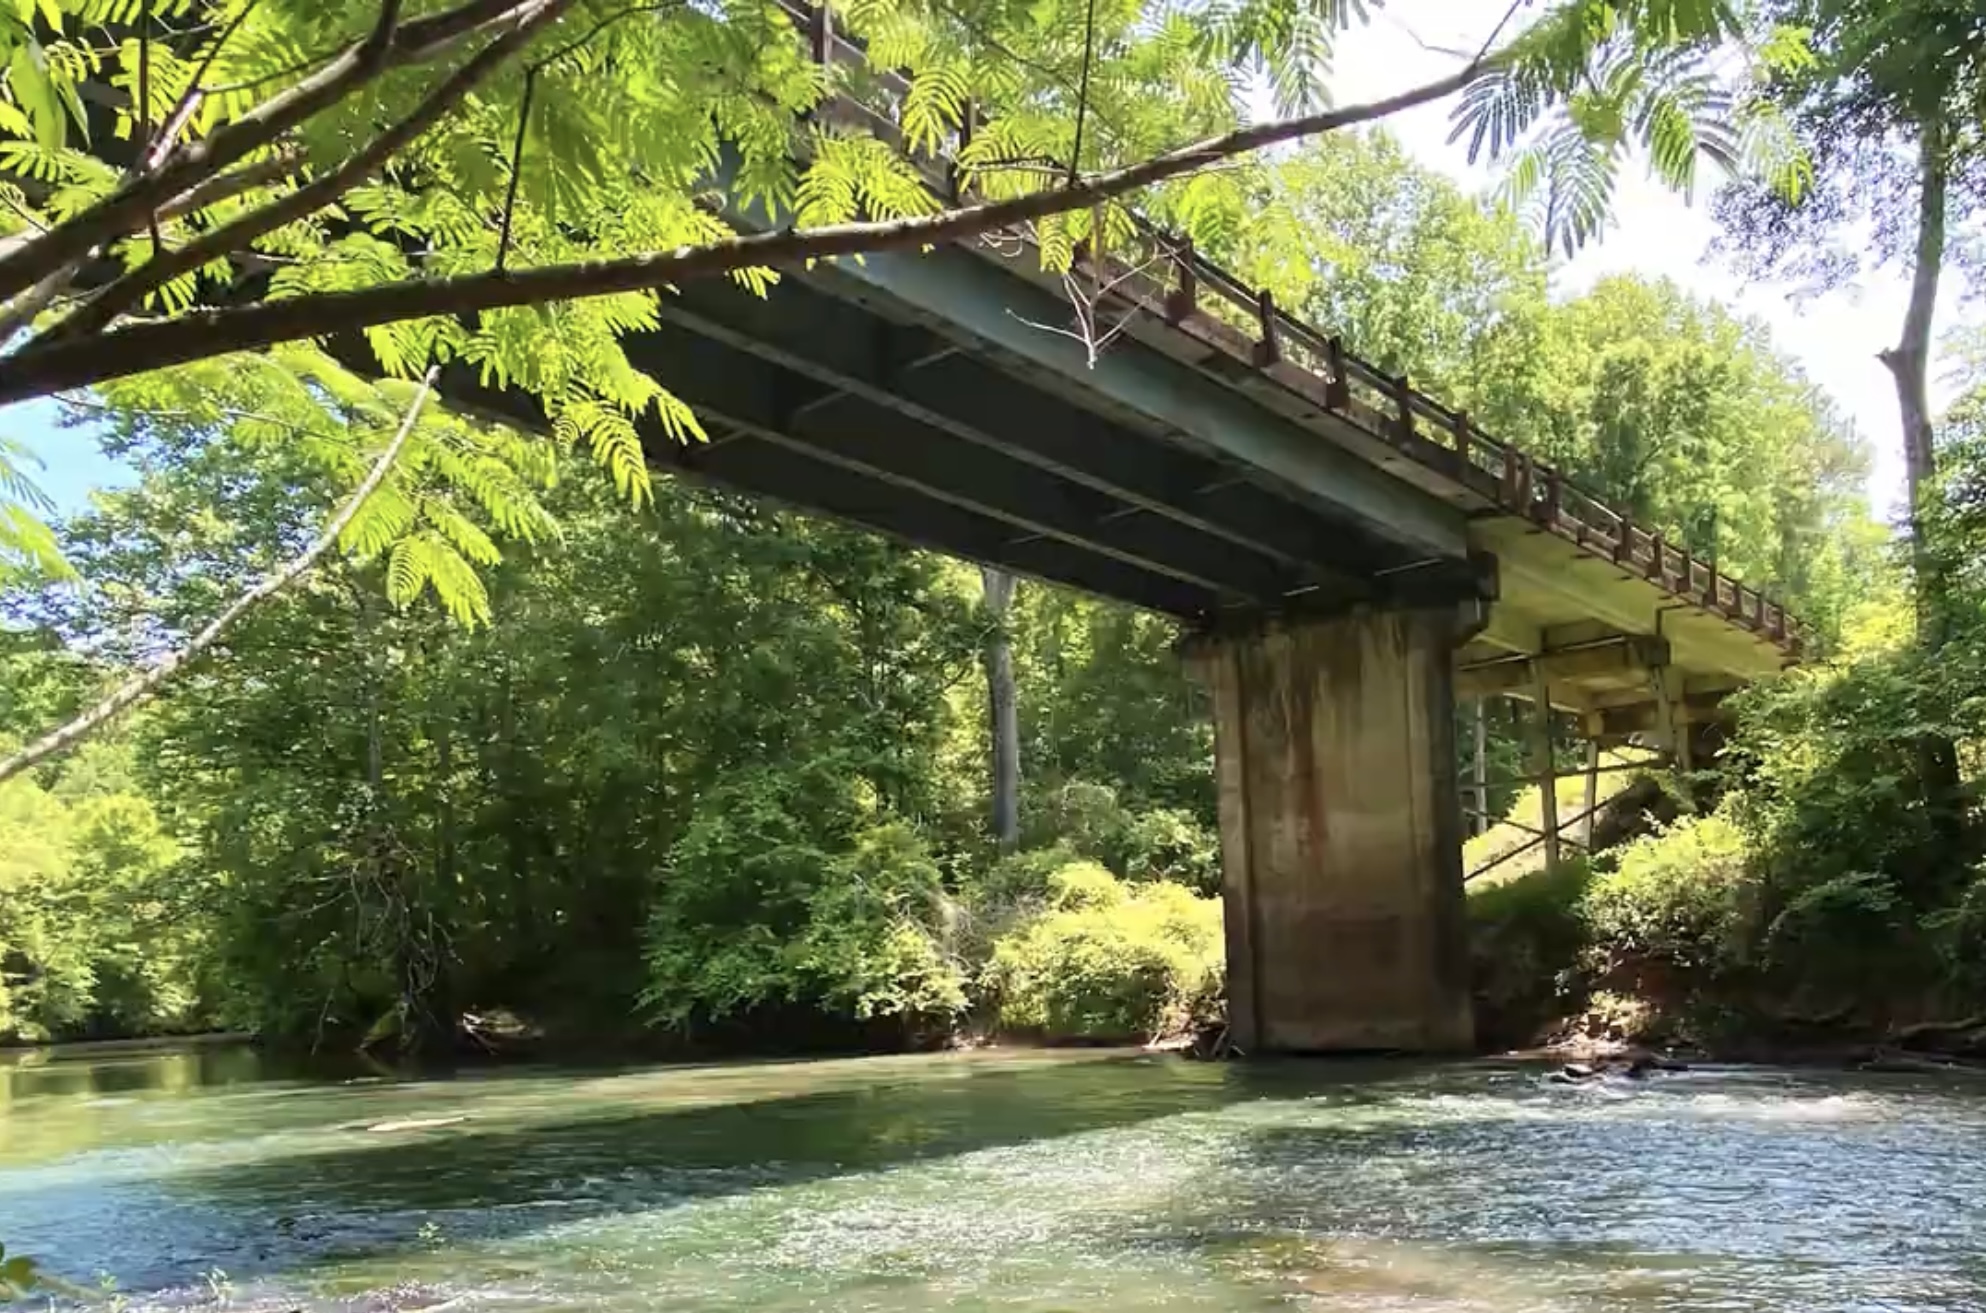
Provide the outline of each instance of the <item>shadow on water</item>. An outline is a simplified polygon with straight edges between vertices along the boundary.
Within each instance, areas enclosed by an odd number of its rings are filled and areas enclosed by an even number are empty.
[[[661,1210],[741,1192],[799,1184],[951,1156],[1121,1127],[1316,1086],[1316,1071],[1208,1066],[1139,1055],[1033,1066],[908,1069],[850,1087],[784,1092],[772,1088],[747,1101],[607,1106],[582,1098],[550,1102],[525,1119],[484,1121],[471,1106],[461,1124],[381,1134],[353,1124],[330,1143],[278,1144],[266,1155],[190,1167],[106,1189],[102,1179],[45,1180],[35,1201],[45,1217],[76,1219],[59,1241],[87,1271],[89,1246],[129,1292],[186,1284],[214,1265],[243,1278],[356,1257],[389,1258],[420,1246],[423,1224],[439,1221],[454,1240],[499,1241],[591,1218]]]

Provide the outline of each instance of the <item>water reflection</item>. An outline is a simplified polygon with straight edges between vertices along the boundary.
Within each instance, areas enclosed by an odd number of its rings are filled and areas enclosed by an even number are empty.
[[[1316,1065],[1217,1067],[1121,1056],[996,1054],[595,1073],[536,1071],[434,1082],[258,1080],[254,1055],[225,1051],[68,1073],[13,1067],[0,1132],[0,1236],[79,1273],[112,1266],[124,1288],[152,1300],[207,1298],[202,1272],[225,1267],[237,1306],[334,1303],[782,1309],[1089,1308],[1954,1310],[1986,1308],[1979,1199],[1986,1196],[1986,1093],[1972,1083],[1733,1072],[1694,1074],[1634,1086],[1564,1089],[1521,1069]]]

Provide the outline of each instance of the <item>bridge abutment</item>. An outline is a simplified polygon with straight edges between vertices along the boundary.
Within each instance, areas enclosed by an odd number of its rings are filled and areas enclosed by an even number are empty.
[[[1270,621],[1252,630],[1196,638],[1191,655],[1214,701],[1231,1037],[1241,1051],[1458,1051],[1472,1045],[1460,847],[1460,813],[1454,737],[1453,650],[1464,634],[1462,609],[1447,605]]]

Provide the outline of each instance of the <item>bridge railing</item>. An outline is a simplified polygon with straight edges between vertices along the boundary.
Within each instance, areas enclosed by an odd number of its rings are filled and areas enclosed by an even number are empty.
[[[1390,375],[1351,352],[1339,338],[1277,307],[1269,289],[1253,289],[1196,250],[1190,241],[1168,234],[1133,214],[1143,249],[1131,258],[1114,254],[1097,263],[1079,246],[1076,270],[1120,313],[1152,316],[1226,354],[1237,365],[1260,372],[1314,406],[1386,444],[1397,454],[1633,575],[1644,578],[1680,601],[1755,633],[1796,659],[1805,648],[1803,628],[1782,605],[1642,526],[1546,462],[1478,428],[1468,416],[1417,390],[1405,375]],[[910,85],[898,73],[869,66],[859,44],[836,32],[831,11],[802,0],[777,0],[806,35],[814,61],[855,69],[860,85],[821,108],[820,118],[854,122],[885,140],[903,143],[896,116]],[[933,192],[952,201],[962,198],[961,174],[950,158],[912,153]],[[970,111],[954,142],[969,139],[974,123]]]

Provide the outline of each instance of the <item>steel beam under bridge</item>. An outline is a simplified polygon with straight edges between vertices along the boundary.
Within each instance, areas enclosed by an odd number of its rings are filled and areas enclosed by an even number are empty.
[[[1468,559],[1465,514],[1146,345],[1124,337],[1092,362],[1082,344],[1055,330],[1070,314],[1054,291],[962,247],[920,255],[887,254],[786,278],[763,300],[728,282],[697,282],[662,297],[662,326],[624,340],[631,359],[693,408],[712,436],[709,444],[680,445],[649,420],[642,438],[655,466],[859,524],[906,541],[1208,625],[1240,616],[1341,610],[1348,605],[1475,594],[1483,571]],[[533,428],[545,419],[527,395],[482,388],[467,369],[445,374],[441,390],[455,402]]]

